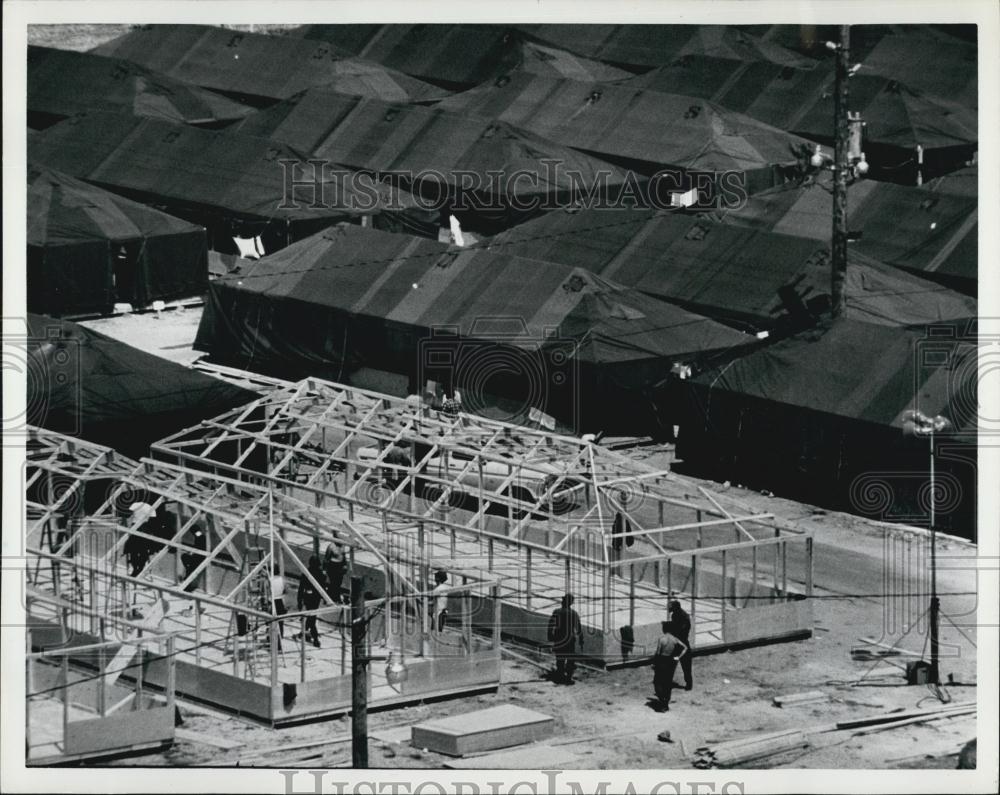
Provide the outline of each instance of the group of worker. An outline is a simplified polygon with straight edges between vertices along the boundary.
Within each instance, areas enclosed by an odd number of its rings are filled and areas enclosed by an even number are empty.
[[[332,541],[326,548],[322,562],[318,555],[310,555],[307,566],[307,575],[299,579],[296,603],[299,611],[316,611],[322,603],[324,590],[336,604],[343,601],[342,587],[347,565],[344,549]],[[278,651],[282,650],[284,621],[280,618],[288,613],[285,601],[287,586],[279,566],[274,564],[269,584],[274,616],[278,617]],[[304,628],[305,637],[315,648],[320,648],[317,614],[313,613],[305,617]],[[296,640],[302,638],[302,633],[295,633],[291,639]]]
[[[668,711],[674,684],[673,679],[679,662],[684,680],[684,689],[690,691],[693,686],[690,647],[691,619],[678,600],[672,599],[668,603],[668,619],[661,623],[662,634],[653,653],[654,687],[657,711]],[[548,624],[548,640],[552,644],[556,662],[553,680],[558,684],[574,684],[574,675],[577,660],[584,654],[584,636],[579,615],[573,607],[574,596],[567,593],[562,598],[560,607],[553,612]]]

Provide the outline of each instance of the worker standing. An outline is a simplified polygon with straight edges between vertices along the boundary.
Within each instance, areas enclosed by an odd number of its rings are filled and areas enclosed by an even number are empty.
[[[555,682],[574,683],[573,675],[575,670],[577,645],[581,651],[583,647],[583,634],[579,615],[572,607],[574,600],[572,594],[567,593],[562,598],[561,605],[551,616],[548,626],[548,639],[552,643],[556,661]]]
[[[299,583],[297,605],[298,609],[312,611],[319,608],[321,601],[320,591],[308,577],[302,577]],[[318,556],[312,555],[308,564],[308,573],[323,589],[327,587],[321,565]],[[305,630],[306,636],[316,648],[320,648],[316,614],[305,617]],[[299,638],[298,633],[292,638]]]
[[[440,570],[435,573],[435,586],[432,591],[433,597],[433,624],[435,629],[439,632],[443,631],[448,614],[448,609],[447,592],[449,588],[447,572]]]
[[[282,643],[284,622],[279,618],[287,613],[287,608],[285,604],[284,599],[286,588],[286,582],[280,571],[278,566],[274,564],[269,584],[274,616],[278,617],[278,625],[279,629],[278,638],[278,651],[282,651]]]
[[[681,659],[681,665],[685,683],[684,690],[691,691],[693,684],[691,662],[692,656],[690,652],[691,646],[690,639],[691,619],[678,600],[671,600],[668,604],[668,619],[672,627],[672,634],[686,646],[688,650]]]
[[[670,622],[664,621],[661,625],[663,633],[659,640],[653,657],[654,679],[654,689],[658,703],[658,711],[668,711],[672,692],[674,674],[676,670],[677,662],[687,653],[687,646],[672,633],[673,628]]]
[[[343,601],[341,592],[343,580],[346,569],[346,559],[343,548],[336,541],[332,541],[327,545],[324,555],[323,567],[326,580],[326,585],[329,595],[334,602],[339,604]]]

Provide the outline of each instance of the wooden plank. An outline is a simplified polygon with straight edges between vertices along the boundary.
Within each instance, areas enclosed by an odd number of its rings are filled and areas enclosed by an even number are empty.
[[[853,736],[860,736],[884,730],[892,729],[907,725],[925,722],[947,718],[958,717],[975,713],[976,707],[968,707],[958,710],[944,710],[937,713],[913,717],[906,719],[888,723],[883,723],[859,729],[853,732]]]
[[[188,729],[178,728],[174,732],[176,740],[182,740],[216,747],[227,750],[230,750],[244,746],[246,742],[228,740],[220,736],[210,735]]]
[[[411,741],[414,746],[453,756],[459,756],[533,742],[551,736],[554,730],[555,720],[550,716],[512,705],[503,705],[495,707],[422,723],[412,727]]]
[[[931,709],[882,713],[858,719],[854,719],[837,722],[836,727],[839,730],[856,728],[883,723],[888,723],[914,717],[938,714],[943,714],[969,708],[975,709],[977,702],[963,702],[941,709]]]

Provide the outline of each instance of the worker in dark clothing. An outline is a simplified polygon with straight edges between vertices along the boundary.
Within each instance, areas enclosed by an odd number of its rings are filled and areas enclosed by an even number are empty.
[[[206,557],[205,551],[207,538],[201,527],[196,523],[191,528],[185,545],[199,551],[187,550],[181,554],[181,560],[184,570],[183,581],[188,581]],[[195,577],[183,587],[186,592],[192,593],[197,589],[199,577]]]
[[[323,567],[329,596],[337,603],[342,602],[342,584],[346,569],[346,561],[343,548],[336,541],[328,543],[324,555]]]
[[[678,600],[671,600],[668,605],[668,619],[672,626],[672,634],[680,640],[689,650],[681,659],[681,665],[683,673],[686,691],[692,690],[693,683],[691,666],[690,639],[691,620],[689,615],[683,609]]]
[[[673,678],[677,664],[687,652],[687,646],[678,639],[672,632],[672,625],[665,620],[661,625],[663,633],[659,640],[653,657],[654,679],[654,690],[659,703],[658,711],[668,711],[673,687]]]
[[[578,644],[581,651],[583,647],[583,634],[579,615],[571,606],[574,600],[572,594],[565,594],[562,598],[561,607],[554,611],[548,625],[548,639],[552,643],[556,661],[555,681],[573,685],[573,676],[576,665],[575,658]]]
[[[302,577],[299,584],[297,605],[299,610],[315,610],[319,608],[321,601],[321,593],[308,577]],[[327,586],[318,556],[314,555],[309,559],[308,571],[312,578],[326,591]],[[320,646],[317,624],[317,616],[313,614],[306,617],[305,622],[305,632],[307,637],[317,649]],[[293,638],[299,638],[297,633]]]

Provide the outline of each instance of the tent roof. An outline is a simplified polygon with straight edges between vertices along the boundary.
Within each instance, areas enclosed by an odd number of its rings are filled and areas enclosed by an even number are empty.
[[[823,327],[812,329],[753,351],[727,365],[699,374],[694,381],[707,387],[886,426],[902,428],[902,412],[913,408],[929,416],[944,414],[959,432],[974,433],[977,425],[976,406],[977,349],[975,319],[957,320],[935,328],[951,330],[951,336],[935,342],[934,327],[897,327],[874,325],[845,318]],[[929,354],[933,349],[938,355],[921,355],[921,347]]]
[[[189,233],[204,233],[202,228],[139,203],[124,198],[43,166],[29,163],[27,204],[28,214],[27,244],[39,246],[55,246],[95,240],[120,240]]]
[[[256,399],[254,393],[144,352],[75,323],[29,313],[27,322],[29,343],[28,355],[35,369],[46,377],[28,379],[29,423],[78,435],[92,441],[108,443],[107,426],[127,423],[139,449],[153,440],[148,434],[154,429],[161,436],[180,429],[197,417],[209,416]],[[174,417],[173,423],[165,427],[160,420],[169,415]],[[34,393],[39,388],[46,390],[44,395]]]
[[[298,38],[250,33],[203,25],[148,25],[94,48],[95,53],[124,58],[188,83],[226,92],[276,99],[286,98],[311,86],[330,85],[344,92],[380,97],[395,101],[421,101],[440,98],[446,91],[370,61],[353,57],[325,42],[305,42]]]
[[[377,231],[352,225],[340,225],[321,232],[216,281],[213,289],[224,288],[317,304],[349,313],[424,328],[450,326],[467,338],[510,338],[511,344],[535,346],[557,328],[562,339],[579,339],[581,359],[605,363],[628,361],[724,349],[752,342],[754,338],[672,305],[602,279],[583,269],[540,262],[476,247],[458,248],[426,239]]]
[[[285,176],[282,161],[306,162],[307,157],[290,147],[271,140],[227,131],[212,131],[150,119],[142,119],[123,114],[91,113],[62,121],[30,138],[29,155],[35,160],[83,179],[121,191],[159,197],[197,206],[213,206],[256,217],[291,219],[318,218],[343,218],[378,213],[389,204],[388,187],[379,185],[379,193],[357,190],[357,176],[343,169],[338,175],[322,169],[323,207],[315,204],[314,170],[295,173],[309,182],[295,186],[294,203],[285,204]],[[395,195],[404,214],[414,207],[412,197],[396,189]]]
[[[485,187],[491,182],[487,172],[502,172],[501,191],[531,196],[569,187],[567,172],[576,171],[588,187],[605,174],[609,185],[623,184],[627,175],[618,168],[502,122],[434,107],[389,103],[380,100],[349,96],[323,89],[314,89],[250,116],[239,126],[239,132],[274,138],[317,157],[358,169],[382,172],[422,172],[426,175],[442,174],[449,183],[457,180],[456,171],[471,171],[481,175]],[[509,179],[514,174],[533,175],[515,180]]]
[[[812,70],[800,70],[761,61],[745,62],[708,56],[690,55],[626,81],[626,85],[653,90],[671,92],[704,98],[768,124],[810,138],[833,140],[834,73],[830,62],[824,62]],[[870,73],[863,61],[861,70],[850,79],[851,109],[861,112],[866,124],[865,138],[872,142],[912,149],[919,143],[927,149],[971,144],[978,140],[977,113],[949,99],[916,91],[889,76]]]
[[[497,119],[568,146],[616,159],[633,159],[653,164],[702,171],[749,171],[798,161],[800,151],[811,146],[806,140],[710,102],[682,95],[643,90],[624,84],[587,83],[525,74],[517,74],[451,97],[439,104],[440,108]]]
[[[978,106],[978,45],[929,26],[917,26],[894,26],[880,38],[863,57],[863,71],[896,79],[914,90],[949,99],[971,110]]]
[[[947,195],[922,188],[904,186],[870,180],[854,182],[848,189],[848,227],[862,233],[862,238],[850,244],[853,250],[887,263],[912,270],[950,275],[972,282],[978,278],[977,201],[975,197]],[[739,209],[728,211],[723,218],[725,222],[760,227],[785,234],[827,241],[831,238],[832,195],[826,190],[813,186],[797,190],[779,191],[753,196]]]
[[[510,72],[522,70],[526,72],[586,80],[610,81],[626,78],[630,73],[606,64],[528,39],[516,29],[501,25],[455,24],[321,25],[305,25],[291,34],[328,42],[343,50],[422,79],[451,86],[468,87]]]
[[[517,26],[521,30],[538,39],[587,57],[638,68],[660,66],[686,54],[704,54],[749,61],[763,60],[801,68],[810,68],[814,62],[782,46],[729,26],[713,25],[618,25],[596,24],[534,24]]]
[[[786,312],[778,291],[789,286],[805,301],[830,292],[830,270],[827,245],[817,240],[716,223],[705,217],[641,209],[628,211],[587,210],[575,213],[553,212],[501,233],[489,241],[490,250],[577,266],[662,299],[676,301],[713,316],[738,317],[766,326]],[[975,315],[976,300],[852,252],[847,284],[848,316],[875,322],[898,325]]]
[[[29,46],[28,51],[28,78],[27,107],[29,111],[68,116],[81,112],[101,109],[131,112],[136,115],[190,123],[204,123],[237,120],[250,112],[251,108],[206,90],[188,85],[125,60],[97,55],[42,47]]]

